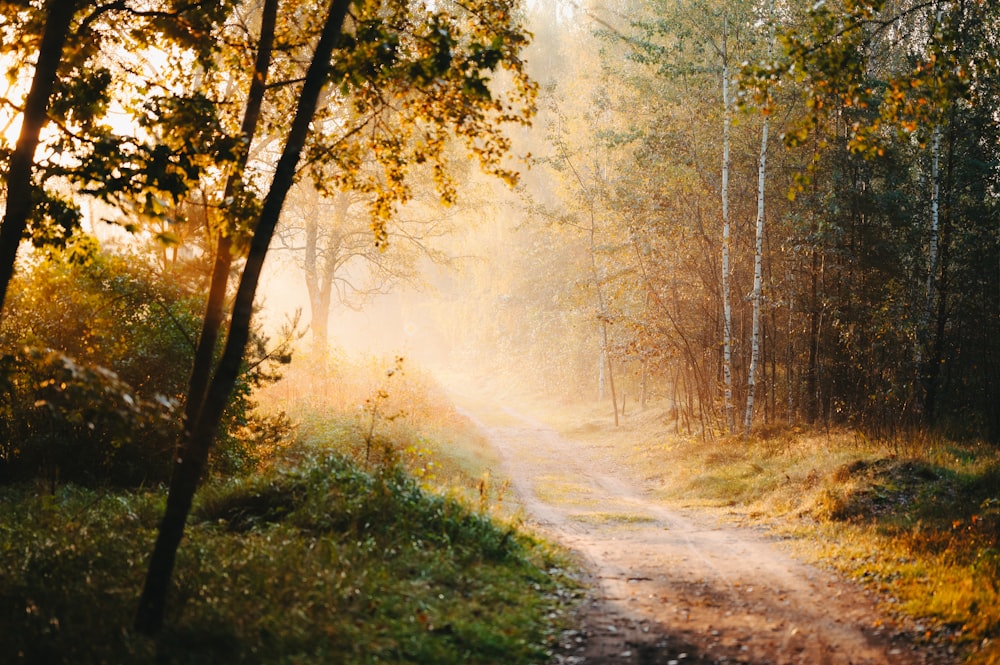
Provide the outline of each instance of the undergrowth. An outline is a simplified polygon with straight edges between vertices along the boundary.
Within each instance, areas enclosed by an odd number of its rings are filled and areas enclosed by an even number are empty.
[[[371,470],[395,466],[401,466],[428,491],[446,494],[488,512],[517,517],[517,508],[507,490],[507,483],[494,472],[501,465],[497,454],[478,428],[458,410],[436,381],[418,367],[408,366],[402,357],[355,360],[338,359],[334,378],[321,368],[300,365],[289,368],[285,380],[261,391],[261,401],[277,412],[288,413],[298,425],[299,438],[315,445],[334,450],[356,461],[360,467]]]
[[[0,655],[9,663],[420,663],[503,663],[512,665],[544,662],[565,607],[576,591],[562,571],[559,555],[542,543],[451,498],[429,493],[396,465],[367,471],[330,448],[301,442],[263,473],[208,485],[200,492],[178,559],[165,631],[157,640],[141,637],[129,628],[163,502],[162,491],[111,492],[63,485],[55,494],[39,495],[32,486],[3,487],[0,529]]]

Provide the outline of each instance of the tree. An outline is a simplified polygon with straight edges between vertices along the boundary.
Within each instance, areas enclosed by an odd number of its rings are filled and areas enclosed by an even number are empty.
[[[280,214],[304,151],[312,162],[335,168],[338,185],[372,194],[371,210],[376,243],[386,241],[386,223],[397,204],[411,197],[406,177],[414,164],[431,163],[439,192],[446,200],[454,197],[443,148],[449,132],[461,137],[486,171],[512,181],[517,175],[502,164],[510,144],[500,129],[506,123],[526,122],[533,108],[534,87],[526,77],[518,55],[527,40],[509,4],[487,3],[470,8],[332,0],[299,92],[295,111],[263,205],[256,220],[229,321],[227,339],[198,414],[178,452],[167,501],[136,617],[136,629],[152,634],[161,628],[174,561],[194,494],[222,412],[240,368],[252,318],[255,291]],[[318,108],[326,83],[359,123],[346,135],[333,133],[333,146],[324,141],[330,137],[311,127],[324,128],[333,118],[333,107]],[[502,68],[509,73],[513,84],[507,94],[494,96],[488,85],[488,75]],[[379,178],[356,169],[366,149],[372,150],[381,171]],[[365,127],[365,134],[356,133],[356,127]]]
[[[434,203],[432,194],[417,192],[413,201],[398,213],[388,228],[390,243],[380,249],[372,242],[371,223],[365,209],[366,197],[349,192],[335,192],[325,195],[312,182],[302,182],[292,193],[277,234],[276,248],[289,253],[296,266],[300,268],[308,296],[313,358],[320,370],[324,369],[330,342],[329,321],[335,304],[359,310],[377,296],[386,294],[399,285],[419,286],[419,267],[422,261],[443,265],[450,263],[447,254],[434,246],[433,242],[454,230],[451,217],[456,216],[457,205],[448,210]]]
[[[637,343],[651,350],[641,352],[645,357],[682,358],[687,370],[681,375],[666,361],[660,367],[693,392],[691,401],[682,396],[678,401],[692,407],[697,400],[702,418],[716,412],[713,402],[721,396],[723,429],[734,431],[734,404],[740,387],[734,383],[746,346],[739,343],[738,332],[746,315],[733,293],[741,293],[748,262],[742,251],[745,222],[749,211],[746,181],[752,123],[733,122],[737,105],[731,61],[748,57],[756,47],[753,12],[748,4],[689,3],[656,5],[634,19],[627,32],[614,36],[631,66],[608,64],[607,80],[625,82],[607,87],[624,114],[606,123],[596,132],[616,155],[610,177],[615,193],[610,203],[626,226],[634,248],[635,266],[647,297],[630,305]],[[680,314],[675,307],[685,300],[699,308],[708,303],[718,311]],[[707,322],[714,326],[714,341],[704,347],[705,333],[694,328]],[[702,293],[686,288],[696,274]],[[715,229],[707,220],[707,215],[715,215]],[[688,233],[699,248],[694,252]],[[642,176],[634,177],[639,164]]]
[[[995,133],[995,123],[977,118],[980,108],[995,108],[997,74],[1000,68],[994,31],[998,13],[993,3],[888,3],[877,0],[838,5],[818,3],[779,36],[785,51],[784,61],[750,71],[757,80],[779,81],[797,86],[809,112],[785,138],[790,145],[834,146],[843,136],[844,160],[857,156],[898,169],[892,181],[866,179],[848,183],[854,193],[836,192],[833,200],[889,198],[908,190],[922,210],[895,203],[905,213],[892,216],[909,224],[892,239],[905,275],[893,274],[887,283],[871,283],[889,301],[909,304],[888,329],[910,350],[910,359],[895,363],[899,370],[878,377],[875,371],[861,372],[866,378],[855,385],[885,385],[884,393],[905,416],[916,414],[927,425],[936,426],[941,413],[954,413],[954,407],[942,410],[942,400],[976,401],[991,388],[956,384],[951,376],[970,375],[967,357],[955,345],[965,326],[991,326],[994,297],[966,310],[962,291],[981,281],[984,275],[965,282],[968,255],[954,250],[968,238],[985,239],[979,227],[983,206],[991,207],[990,199],[974,186],[992,170],[982,148]],[[835,319],[857,333],[881,317],[874,292],[865,295],[858,319]],[[848,410],[865,412],[867,398],[860,394],[842,396],[857,405]],[[973,147],[962,127],[974,127],[979,137]],[[982,247],[988,255],[996,252],[996,243],[987,240]],[[824,166],[817,155],[810,173],[815,174]],[[889,335],[875,334],[878,348]],[[976,321],[961,318],[977,309]],[[881,167],[850,169],[879,173]],[[979,409],[980,416],[964,419],[967,424],[986,414]],[[853,341],[857,334],[840,337]],[[827,132],[836,127],[832,141]],[[838,353],[850,352],[841,344]]]
[[[761,303],[763,296],[763,248],[765,217],[765,197],[766,163],[769,133],[769,120],[766,114],[771,112],[768,108],[762,122],[761,135],[761,145],[758,170],[757,213],[755,229],[754,258],[754,273],[752,297],[753,305],[751,343],[751,359],[749,368],[747,398],[744,422],[744,433],[749,435],[753,422],[754,402],[756,396],[757,376],[761,353]],[[768,7],[766,21],[773,35],[774,10],[773,12],[773,1]]]
[[[70,27],[78,5],[77,0],[50,0],[45,4],[44,27],[38,47],[38,55],[30,88],[25,101],[20,132],[14,152],[10,155],[6,181],[6,207],[0,231],[0,313],[3,308],[8,287],[13,274],[15,259],[32,210],[32,173],[35,155],[40,139],[41,131],[46,122],[50,99],[57,82],[57,72],[63,57],[63,51],[70,32]],[[12,8],[4,6],[4,12]]]
[[[571,223],[582,231],[587,238],[589,253],[590,285],[593,292],[596,305],[596,316],[600,331],[600,391],[603,399],[604,372],[607,367],[607,379],[610,390],[615,426],[619,426],[619,409],[614,378],[614,369],[609,331],[611,319],[605,291],[608,279],[603,268],[598,263],[598,254],[600,250],[597,240],[599,231],[596,210],[599,194],[600,183],[598,179],[599,168],[589,168],[590,182],[586,180],[577,165],[573,156],[568,153],[564,138],[560,136],[555,139],[558,153],[557,169],[566,171],[573,182],[578,196],[585,202],[583,213],[585,218],[583,222]]]
[[[195,491],[210,449],[225,404],[236,380],[248,337],[256,288],[266,253],[286,195],[292,184],[294,173],[325,78],[325,71],[346,17],[349,3],[344,0],[334,0],[329,7],[329,12],[306,77],[284,151],[275,170],[274,180],[256,226],[231,317],[229,333],[222,357],[184,443],[178,453],[168,495],[166,511],[160,525],[134,624],[140,632],[155,633],[162,627],[167,591],[172,574],[175,558]]]
[[[197,93],[174,94],[152,82],[156,75],[115,58],[147,52],[151,45],[176,45],[178,59],[205,63],[213,47],[202,38],[226,14],[225,2],[131,4],[127,2],[94,5],[68,0],[49,0],[40,11],[27,3],[3,2],[3,52],[14,70],[30,68],[33,72],[25,100],[4,100],[9,108],[22,108],[20,134],[14,151],[0,153],[7,163],[4,219],[0,228],[0,307],[2,311],[18,249],[29,229],[35,244],[62,244],[80,225],[79,201],[58,191],[71,182],[76,194],[141,203],[136,211],[156,217],[164,216],[164,199],[183,195],[200,174],[228,160],[234,143],[217,127],[213,114]],[[114,99],[124,105],[144,131],[142,136],[118,134],[105,123]],[[44,160],[35,159],[40,144],[47,148]],[[43,137],[42,128],[55,126],[51,137]],[[26,61],[34,55],[33,68]]]
[[[188,429],[196,422],[205,399],[221,327],[223,323],[225,303],[234,256],[234,237],[241,233],[246,222],[244,217],[255,208],[247,205],[248,197],[244,184],[245,169],[249,159],[251,147],[260,119],[272,56],[279,0],[265,0],[261,10],[260,31],[240,132],[242,147],[236,158],[232,171],[227,178],[222,201],[229,214],[227,222],[219,222],[207,302],[197,346],[195,351],[185,408],[185,424]]]
[[[721,46],[718,50],[722,65],[721,80],[723,112],[722,142],[721,199],[722,238],[721,247],[721,269],[723,328],[723,367],[725,424],[729,433],[733,433],[735,427],[734,416],[732,348],[733,344],[731,278],[731,224],[729,208],[730,150],[730,133],[731,117],[733,105],[730,96],[730,77],[728,39],[728,14],[724,13]]]

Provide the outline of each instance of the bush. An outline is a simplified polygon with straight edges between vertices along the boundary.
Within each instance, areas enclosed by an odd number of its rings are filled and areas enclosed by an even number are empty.
[[[7,397],[0,413],[0,479],[13,480],[41,477],[52,483],[65,481],[127,485],[168,479],[172,450],[181,432],[181,416],[204,306],[202,296],[186,292],[174,280],[157,273],[140,259],[90,249],[70,248],[65,255],[52,253],[23,268],[15,278],[0,330],[0,349],[22,349],[5,356],[0,378]],[[230,474],[255,468],[261,455],[290,429],[280,415],[264,418],[254,414],[253,388],[276,379],[265,359],[267,340],[257,333],[249,346],[249,362],[231,397],[210,462],[212,471]]]
[[[26,348],[0,360],[0,379],[4,398],[0,419],[0,478],[12,479],[41,476],[53,486],[61,480],[89,484],[108,482],[117,485],[137,485],[145,482],[165,480],[169,474],[170,452],[179,432],[176,402],[160,396],[147,400],[136,397],[130,387],[113,372],[104,368],[82,366],[65,354],[51,350]]]

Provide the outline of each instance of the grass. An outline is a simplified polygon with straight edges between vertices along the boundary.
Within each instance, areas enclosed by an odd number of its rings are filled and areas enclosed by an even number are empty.
[[[130,623],[162,501],[159,493],[113,494],[63,486],[55,495],[38,496],[28,488],[4,489],[5,513],[0,524],[0,653],[11,663],[442,663],[538,663],[547,660],[547,649],[573,587],[562,574],[559,556],[542,543],[446,497],[425,493],[413,479],[398,471],[366,473],[334,452],[314,449],[259,476],[211,485],[201,493],[179,556],[165,634],[153,641],[131,632]]]
[[[1000,450],[983,444],[954,442],[917,432],[878,442],[851,430],[827,431],[776,427],[756,432],[754,436],[706,440],[680,437],[656,408],[628,415],[616,429],[610,415],[604,405],[562,405],[556,413],[533,412],[583,445],[613,454],[650,492],[673,504],[715,511],[735,522],[765,525],[786,540],[803,557],[837,569],[881,595],[887,611],[920,628],[925,639],[954,651],[963,662],[978,665],[1000,665]],[[526,400],[517,405],[531,415],[534,405]]]
[[[359,396],[327,395],[322,400],[296,404],[297,441],[274,453],[268,466],[252,476],[210,481],[200,490],[178,557],[164,634],[153,640],[132,632],[131,621],[165,499],[161,488],[123,493],[64,485],[54,493],[40,493],[35,486],[0,486],[0,659],[5,663],[246,663],[347,664],[392,663],[529,665],[549,661],[549,648],[568,619],[579,592],[561,552],[519,529],[514,506],[504,503],[505,484],[491,474],[496,458],[474,428],[429,387],[425,391],[418,382],[394,384],[373,427],[348,406]]]
[[[622,525],[652,523],[657,520],[653,517],[637,515],[629,513],[588,512],[574,515],[574,519],[581,522],[601,525],[622,524]]]
[[[289,414],[298,425],[300,438],[337,451],[355,460],[363,469],[400,464],[429,491],[446,494],[491,512],[516,516],[517,504],[505,505],[507,484],[493,472],[500,464],[496,452],[471,421],[460,413],[434,380],[416,367],[388,373],[394,366],[383,359],[370,359],[338,368],[336,381],[316,375],[307,368],[290,371],[286,379],[268,388],[262,399],[274,408]],[[370,405],[377,400],[377,412],[373,420]]]

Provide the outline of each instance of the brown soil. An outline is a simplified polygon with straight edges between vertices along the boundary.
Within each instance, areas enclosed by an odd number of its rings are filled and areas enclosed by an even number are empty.
[[[878,600],[832,572],[797,561],[776,537],[759,528],[741,526],[708,511],[676,508],[651,499],[642,484],[618,469],[613,449],[569,440],[543,424],[507,410],[506,416],[484,422],[468,412],[502,456],[504,471],[523,506],[528,524],[577,553],[589,577],[591,591],[579,611],[579,627],[565,632],[553,662],[558,665],[620,663],[679,665],[716,663],[834,665],[946,663],[957,662],[945,651],[918,643],[914,628],[903,628],[878,611]]]

